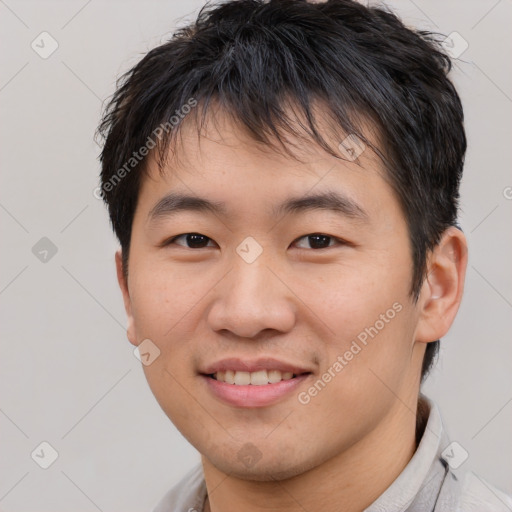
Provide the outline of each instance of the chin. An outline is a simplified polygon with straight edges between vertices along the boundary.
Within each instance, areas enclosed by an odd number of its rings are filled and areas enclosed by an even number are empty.
[[[243,480],[263,482],[284,481],[304,473],[316,467],[322,461],[305,461],[289,460],[282,456],[278,457],[273,455],[271,460],[267,460],[263,457],[255,462],[244,462],[239,455],[235,452],[232,458],[227,459],[219,456],[207,457],[208,461],[220,471],[232,477]],[[278,449],[273,453],[279,453]]]

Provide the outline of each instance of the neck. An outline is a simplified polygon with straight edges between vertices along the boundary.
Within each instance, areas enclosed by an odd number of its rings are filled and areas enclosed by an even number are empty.
[[[377,427],[367,436],[346,451],[333,457],[317,467],[287,480],[259,482],[243,480],[224,474],[203,457],[203,467],[208,493],[208,497],[205,506],[205,512],[228,512],[242,510],[246,512],[291,512],[299,509],[308,510],[359,512],[369,506],[385,491],[404,469],[416,450],[418,442],[425,422],[416,420],[417,409],[424,416],[425,408],[421,399],[419,408],[416,400],[409,402],[411,407],[405,407],[401,401],[397,400],[395,406]]]

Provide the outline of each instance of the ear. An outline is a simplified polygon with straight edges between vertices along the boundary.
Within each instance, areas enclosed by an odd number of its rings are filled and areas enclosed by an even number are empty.
[[[416,333],[416,341],[425,343],[437,340],[444,336],[448,331],[454,320],[462,299],[467,263],[467,241],[461,230],[452,226],[444,232],[439,243],[429,255],[427,269],[427,276],[424,281],[417,304],[420,310]]]
[[[123,271],[122,250],[117,250],[115,256],[115,261],[118,281],[123,297],[124,305],[127,316],[127,337],[130,342],[131,343],[136,346],[138,345],[135,333],[134,319],[132,313],[131,300],[128,287],[128,284]]]

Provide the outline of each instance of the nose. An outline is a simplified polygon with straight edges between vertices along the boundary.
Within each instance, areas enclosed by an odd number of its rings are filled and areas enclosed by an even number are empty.
[[[296,323],[296,306],[293,293],[290,289],[283,272],[277,269],[262,257],[251,263],[245,261],[235,254],[233,267],[215,288],[216,294],[208,314],[208,321],[211,328],[217,332],[228,331],[241,338],[257,338],[262,331],[273,330],[283,333],[291,330]]]

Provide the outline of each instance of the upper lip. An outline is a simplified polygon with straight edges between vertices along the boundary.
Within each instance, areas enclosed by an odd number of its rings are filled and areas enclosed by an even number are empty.
[[[283,372],[291,372],[296,375],[306,373],[310,373],[310,370],[304,368],[294,364],[274,359],[275,358],[260,358],[253,360],[243,360],[239,358],[226,358],[204,367],[204,369],[199,372],[206,375],[210,375],[221,371],[225,371],[229,370],[236,371],[254,372],[262,370],[277,370]]]

